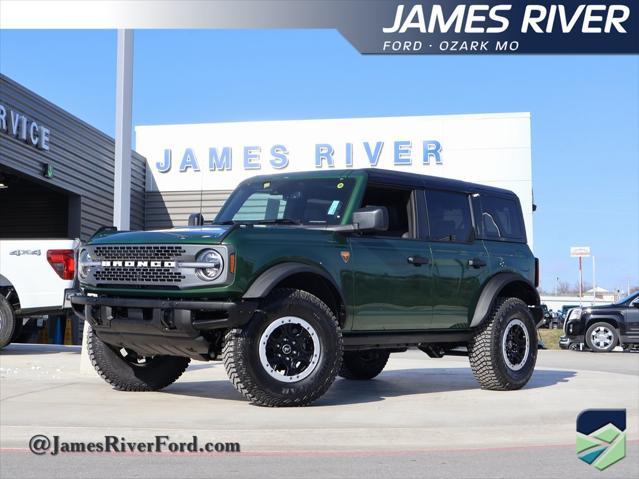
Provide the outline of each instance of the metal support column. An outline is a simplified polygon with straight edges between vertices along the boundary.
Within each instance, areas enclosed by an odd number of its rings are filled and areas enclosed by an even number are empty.
[[[114,190],[114,225],[120,230],[128,230],[130,226],[131,167],[132,106],[133,50],[134,35],[132,30],[117,30],[117,59],[116,94],[115,123],[115,167]]]
[[[118,30],[117,37],[116,105],[115,112],[115,149],[114,200],[113,223],[119,230],[128,230],[130,226],[131,169],[132,103],[133,57],[133,30]],[[88,354],[87,347],[88,324],[85,322],[83,333],[83,338],[80,362],[80,371],[87,373],[94,373]]]

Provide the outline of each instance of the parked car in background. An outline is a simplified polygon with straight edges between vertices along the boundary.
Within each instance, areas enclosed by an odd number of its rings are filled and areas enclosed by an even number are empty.
[[[565,349],[580,349],[579,345],[583,343],[593,352],[609,352],[619,345],[625,350],[633,349],[639,346],[639,291],[613,304],[571,309],[564,327],[564,335],[560,339],[560,348]]]
[[[538,325],[538,328],[549,328],[550,326],[552,315],[547,305],[545,304],[541,304],[541,308],[543,313],[542,320]]]
[[[20,334],[24,320],[33,317],[40,317],[47,315],[63,314],[71,308],[67,297],[73,290],[75,271],[75,241],[63,239],[59,240],[45,239],[32,240],[12,239],[10,240],[0,240],[0,348],[6,346]]]

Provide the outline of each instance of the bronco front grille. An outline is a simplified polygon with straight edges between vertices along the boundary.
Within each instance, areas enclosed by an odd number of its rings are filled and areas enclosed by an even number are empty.
[[[151,283],[165,283],[163,284],[180,283],[184,278],[183,274],[170,268],[155,268],[133,267],[109,267],[95,272],[94,274],[97,281],[108,283],[110,282]]]
[[[80,256],[85,258],[86,263],[78,262],[80,284],[100,288],[110,288],[122,286],[133,289],[175,289],[179,290],[221,284],[228,280],[230,272],[224,271],[218,280],[209,283],[201,279],[197,273],[197,267],[193,266],[200,252],[209,248],[216,250],[225,258],[229,257],[228,246],[200,244],[109,244],[87,245],[83,247]]]
[[[95,269],[93,274],[95,281],[104,284],[127,284],[132,285],[143,284],[168,285],[181,283],[185,278],[183,272],[172,266],[165,265],[165,262],[175,262],[178,258],[191,259],[191,255],[186,255],[186,249],[179,245],[101,245],[94,248],[93,253],[95,260],[108,263]]]
[[[111,246],[95,246],[95,255],[101,260],[171,260],[184,254],[185,252],[184,248],[178,245],[115,245]]]

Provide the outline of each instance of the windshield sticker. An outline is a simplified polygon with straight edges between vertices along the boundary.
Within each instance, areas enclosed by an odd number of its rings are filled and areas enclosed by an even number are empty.
[[[337,189],[342,189],[344,187],[344,183],[342,182],[341,182],[337,184]]]
[[[327,214],[330,215],[335,215],[336,212],[341,202],[338,200],[334,200],[331,204],[330,206]]]

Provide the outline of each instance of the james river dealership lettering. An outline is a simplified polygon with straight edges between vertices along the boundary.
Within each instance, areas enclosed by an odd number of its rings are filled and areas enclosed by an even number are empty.
[[[155,163],[158,173],[167,173],[175,166],[181,173],[190,170],[198,172],[203,168],[207,168],[211,171],[229,171],[233,169],[234,152],[232,147],[208,147],[208,159],[199,158],[193,148],[186,147],[174,161],[173,149],[165,148],[163,160]],[[345,142],[343,151],[336,151],[333,145],[326,143],[318,143],[314,145],[315,168],[342,166],[348,168],[352,168],[354,155],[364,155],[371,167],[377,166],[385,144],[382,140],[375,142],[363,142],[359,145]],[[442,147],[439,141],[433,140],[425,140],[416,148],[411,141],[400,140],[392,142],[393,162],[395,166],[410,166],[415,161],[420,162],[425,165],[430,165],[431,161],[438,165],[442,164]],[[246,170],[261,170],[262,161],[268,162],[272,168],[280,170],[285,169],[289,164],[290,153],[286,146],[281,144],[276,144],[265,150],[269,153],[264,155],[262,146],[243,146],[241,153],[241,166]],[[414,149],[419,149],[419,159],[413,160],[413,155]],[[267,159],[262,158],[267,155]]]

